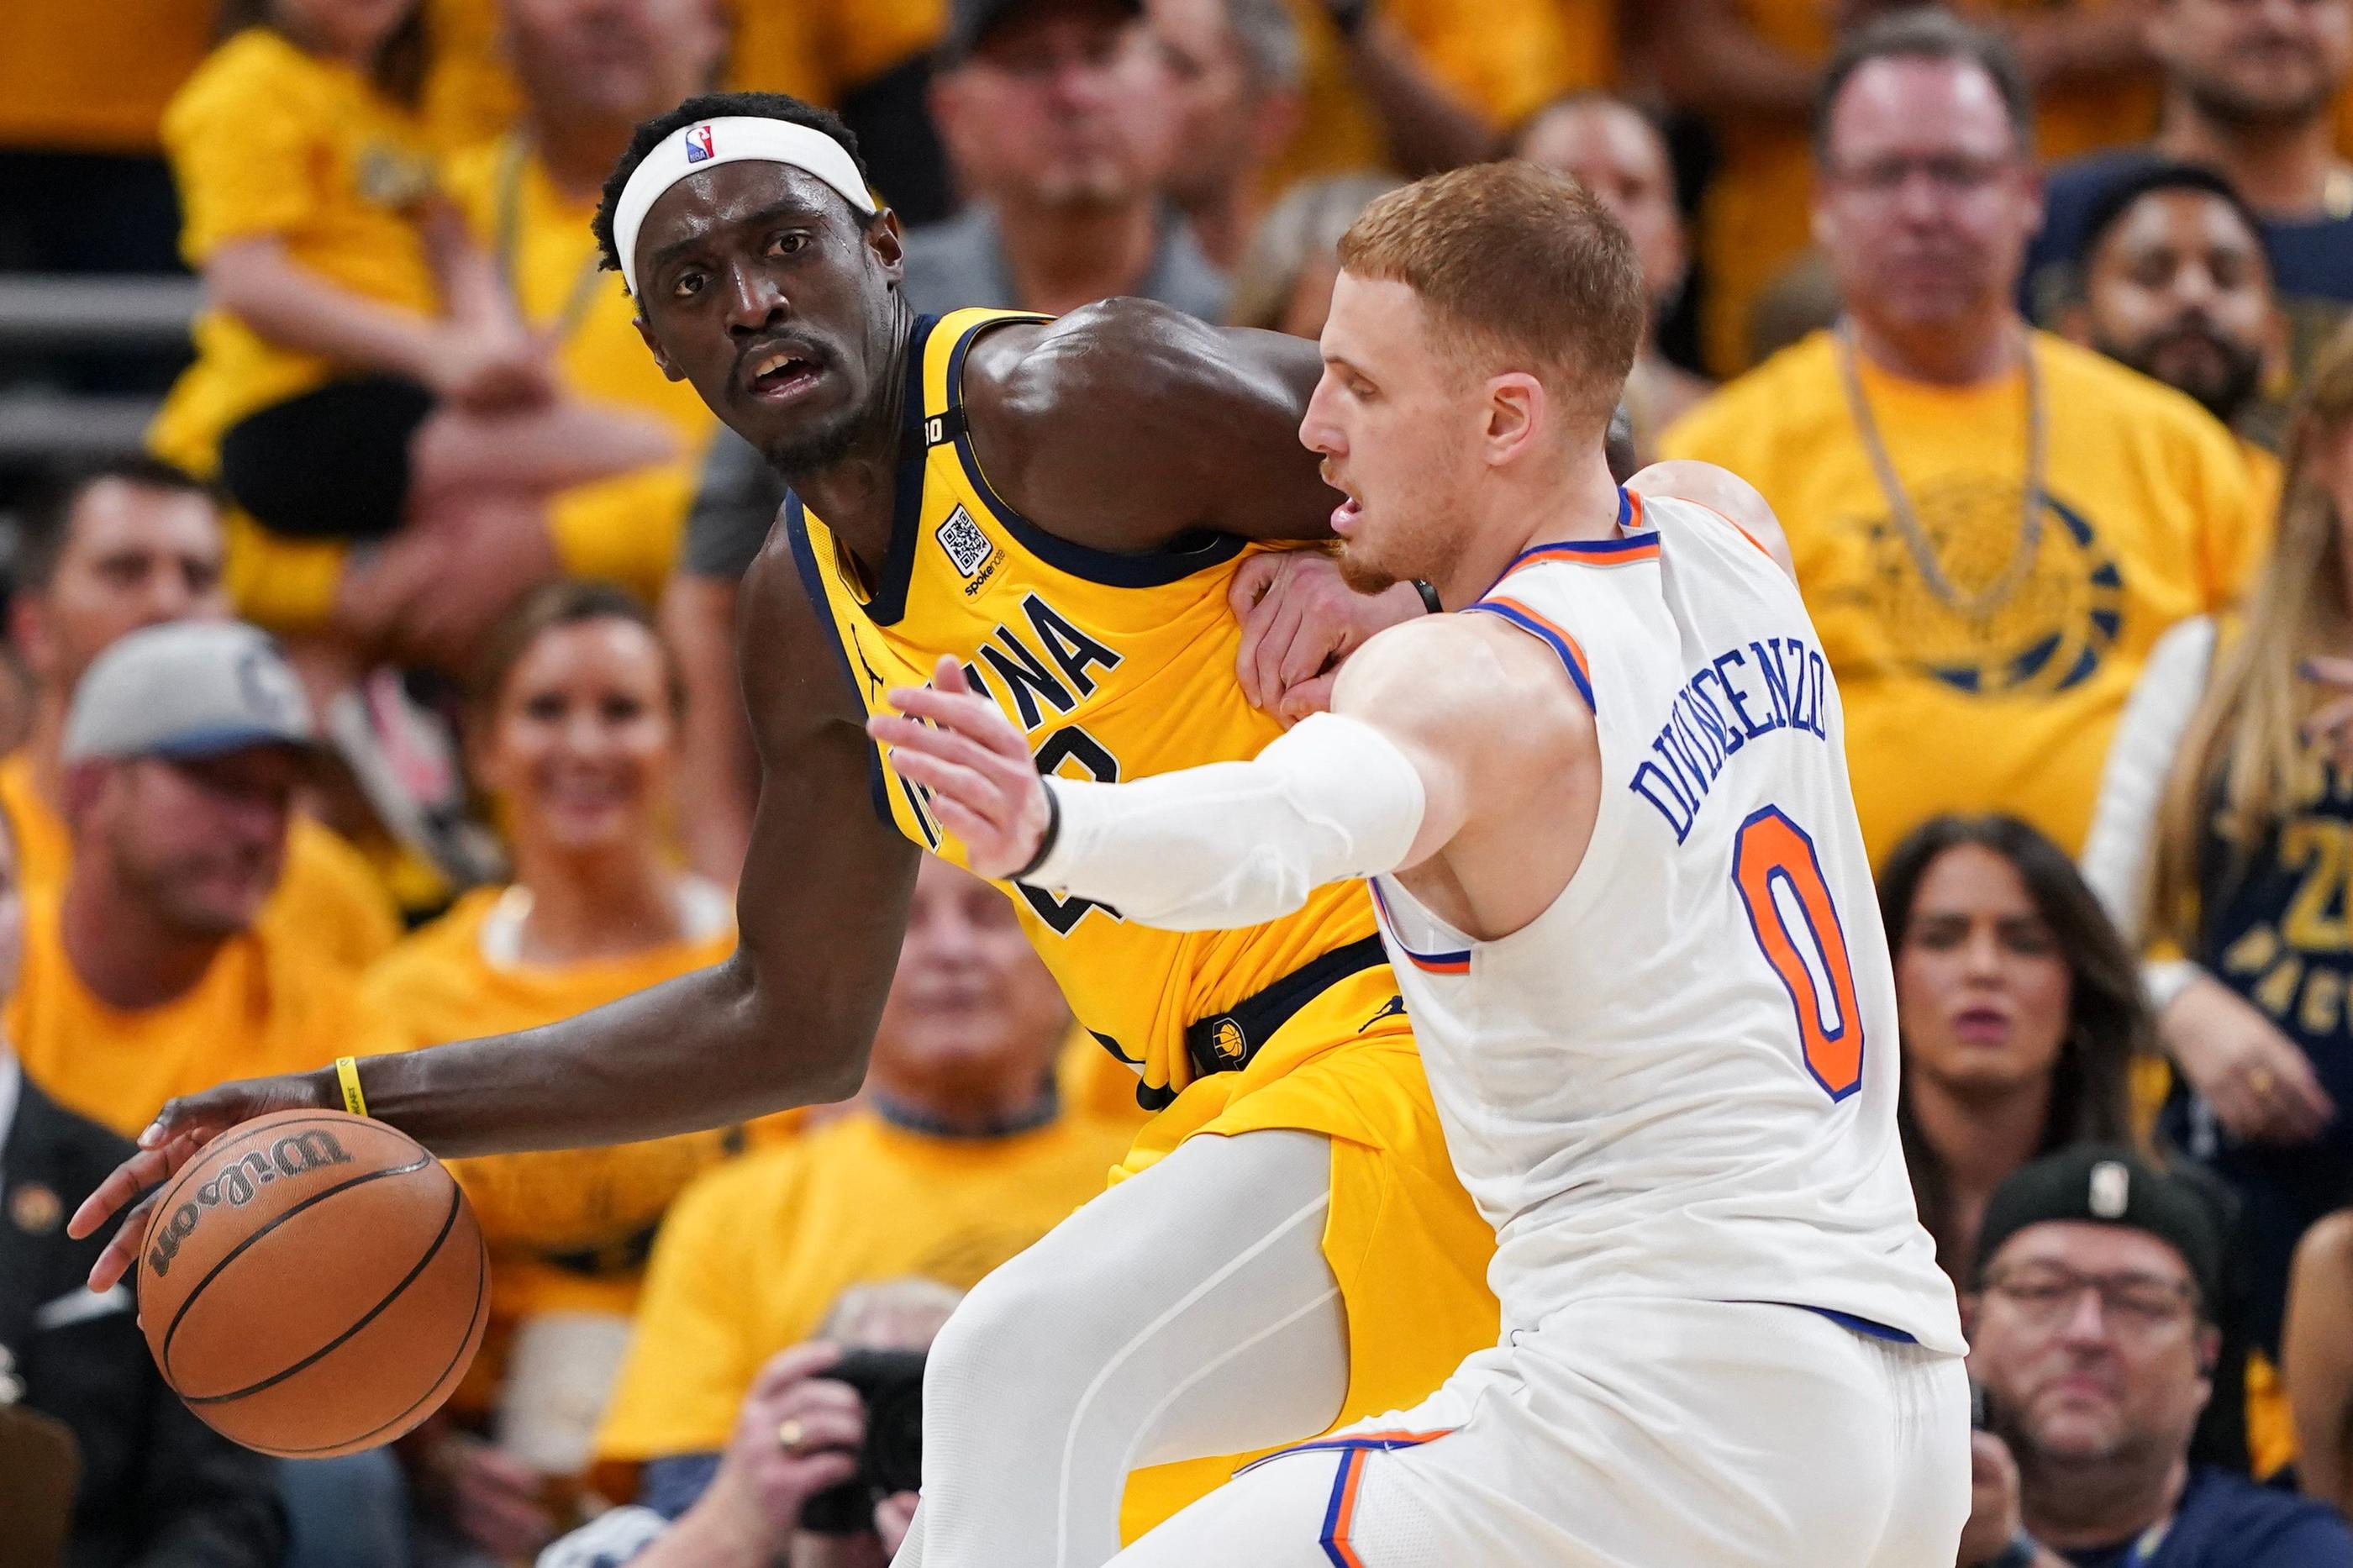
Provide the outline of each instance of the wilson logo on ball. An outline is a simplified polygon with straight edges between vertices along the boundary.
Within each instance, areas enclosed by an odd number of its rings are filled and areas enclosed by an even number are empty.
[[[148,1262],[157,1277],[166,1276],[184,1242],[195,1229],[204,1209],[221,1206],[244,1207],[265,1186],[282,1177],[291,1179],[331,1165],[351,1163],[351,1158],[332,1131],[315,1129],[278,1140],[266,1153],[257,1151],[248,1153],[195,1189],[192,1200],[178,1206],[166,1223],[159,1226]]]

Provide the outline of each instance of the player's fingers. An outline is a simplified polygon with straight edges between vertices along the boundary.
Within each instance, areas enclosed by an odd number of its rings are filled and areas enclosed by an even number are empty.
[[[890,693],[891,705],[905,717],[923,720],[967,734],[993,750],[1008,754],[1027,755],[1020,735],[992,700],[976,694],[945,692],[934,689],[900,689]]]
[[[120,1227],[95,1261],[88,1278],[89,1289],[101,1294],[114,1287],[136,1261],[157,1195],[152,1194],[129,1209]]]
[[[966,694],[972,689],[960,663],[951,656],[942,654],[934,664],[934,686],[939,690],[952,694]]]
[[[1302,634],[1302,596],[1286,592],[1278,598],[1271,597],[1259,613],[1264,623],[1264,631],[1253,653],[1254,682],[1267,703],[1279,701],[1283,687],[1282,669],[1293,644]]]
[[[1007,810],[1001,793],[986,777],[969,768],[943,760],[928,752],[904,747],[891,753],[893,767],[903,777],[932,791],[935,796],[944,797],[991,819]]]
[[[1229,609],[1240,619],[1247,620],[1251,611],[1281,578],[1283,552],[1262,552],[1246,558],[1239,566],[1229,583],[1228,599]]]
[[[1018,763],[961,731],[931,726],[901,716],[880,715],[869,720],[868,733],[895,752],[902,748],[914,750],[975,770],[1002,790],[1019,781],[1023,772],[1035,773],[1026,755]]]
[[[190,1138],[184,1136],[171,1139],[160,1146],[140,1149],[112,1171],[78,1208],[68,1226],[69,1236],[76,1239],[87,1237],[102,1226],[109,1215],[129,1204],[138,1194],[164,1180],[199,1146]]]
[[[1311,714],[1327,710],[1330,707],[1337,673],[1336,669],[1291,686],[1283,694],[1277,710],[1277,716],[1287,725],[1293,724]]]

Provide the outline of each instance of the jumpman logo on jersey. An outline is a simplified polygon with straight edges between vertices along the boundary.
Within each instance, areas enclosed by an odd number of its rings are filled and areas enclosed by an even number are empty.
[[[1405,1016],[1406,1008],[1403,997],[1399,994],[1392,996],[1378,1011],[1359,1026],[1357,1033],[1362,1033],[1386,1017]]]
[[[867,706],[872,709],[880,706],[884,683],[864,654],[854,626],[851,629],[851,638],[860,664],[865,674],[868,686]]]

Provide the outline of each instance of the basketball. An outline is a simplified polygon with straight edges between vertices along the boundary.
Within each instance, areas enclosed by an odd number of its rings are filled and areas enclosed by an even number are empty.
[[[486,1251],[475,1216],[451,1173],[419,1144],[385,1123],[339,1111],[280,1112],[242,1124],[206,1145],[166,1186],[146,1229],[137,1291],[144,1333],[163,1377],[201,1419],[241,1446],[284,1458],[326,1458],[372,1447],[401,1436],[430,1415],[463,1376],[483,1336],[489,1299]]]

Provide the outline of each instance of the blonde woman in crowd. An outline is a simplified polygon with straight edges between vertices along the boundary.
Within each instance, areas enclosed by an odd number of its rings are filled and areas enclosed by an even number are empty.
[[[475,693],[470,748],[474,775],[497,804],[513,858],[512,882],[472,892],[371,970],[365,993],[408,1047],[533,1026],[571,1016],[723,960],[734,944],[731,906],[721,890],[678,870],[666,851],[678,737],[679,676],[641,605],[617,587],[563,582],[537,591],[493,634]],[[438,1515],[470,1544],[505,1557],[538,1548],[561,1524],[540,1503],[543,1477],[585,1468],[589,1432],[617,1361],[656,1224],[687,1181],[742,1146],[742,1131],[700,1133],[618,1147],[460,1160],[455,1166],[486,1229],[494,1258],[491,1346],[457,1401],[464,1423],[492,1414],[501,1448],[446,1425],[409,1457]],[[567,1431],[547,1407],[568,1401],[579,1404]]]
[[[2158,641],[2131,700],[2109,759],[2084,868],[2132,942],[2161,954],[2144,970],[2164,1046],[2180,1076],[2164,1119],[2168,1138],[2225,1178],[2240,1196],[2252,1270],[2251,1329],[2257,1346],[2275,1359],[2295,1244],[2317,1218],[2353,1201],[2353,1041],[2347,1028],[2348,978],[2353,975],[2353,331],[2340,335],[2316,364],[2288,441],[2276,545],[2242,614],[2187,620]]]

